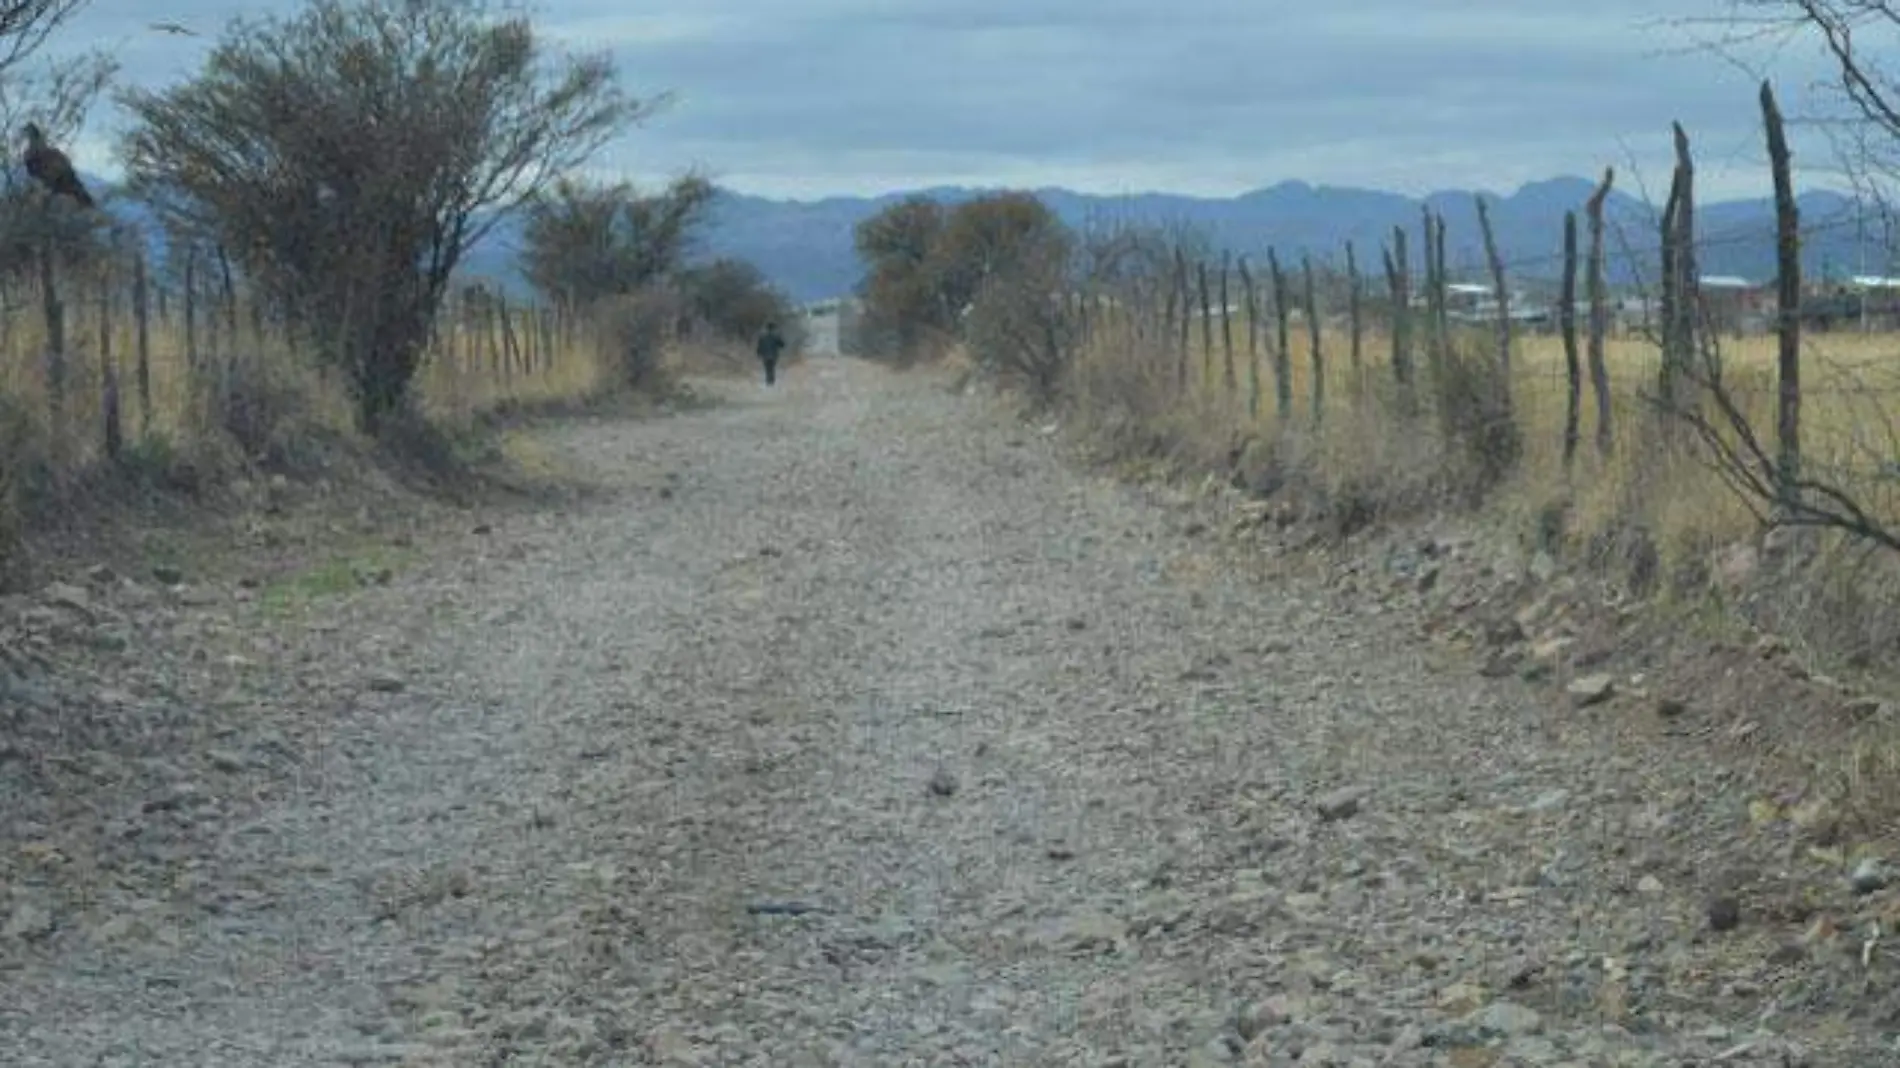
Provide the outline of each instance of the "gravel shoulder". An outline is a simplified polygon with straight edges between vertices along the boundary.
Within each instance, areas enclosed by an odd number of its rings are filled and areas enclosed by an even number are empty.
[[[172,740],[131,771],[94,768],[97,804],[20,808],[0,831],[0,1062],[23,1065],[644,1064],[765,1065],[1876,1065],[1900,1063],[1900,986],[1877,925],[1900,915],[1893,888],[1817,874],[1809,855],[1835,844],[1751,830],[1749,802],[1771,786],[1686,740],[1637,737],[1582,698],[1461,667],[1418,637],[1422,607],[1238,559],[1231,544],[1183,535],[1183,507],[1070,465],[1052,439],[921,375],[824,358],[795,369],[778,390],[727,382],[719,407],[649,422],[593,421],[546,432],[547,446],[612,485],[604,498],[438,536],[389,576],[288,609],[268,598],[134,605],[126,583],[90,595],[165,649],[206,657],[199,684],[172,704],[128,696]],[[0,787],[16,790],[86,747],[82,718],[52,742],[0,755]]]

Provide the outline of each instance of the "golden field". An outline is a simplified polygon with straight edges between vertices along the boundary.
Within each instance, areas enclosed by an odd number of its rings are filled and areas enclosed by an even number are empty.
[[[1122,328],[1099,329],[1079,359],[1071,391],[1083,408],[1105,415],[1113,428],[1151,430],[1212,458],[1247,438],[1281,442],[1327,485],[1408,483],[1439,461],[1431,420],[1408,424],[1394,416],[1390,337],[1370,328],[1362,336],[1361,367],[1355,372],[1344,327],[1322,329],[1318,379],[1305,324],[1295,321],[1290,332],[1292,423],[1279,427],[1270,357],[1273,323],[1265,322],[1258,356],[1259,414],[1250,415],[1251,374],[1244,319],[1234,324],[1235,386],[1227,387],[1222,330],[1216,320],[1211,350],[1204,349],[1198,322],[1189,336],[1186,396],[1178,394],[1176,356]],[[1641,518],[1665,546],[1700,549],[1748,538],[1757,528],[1743,500],[1712,472],[1687,426],[1670,433],[1648,398],[1657,378],[1660,357],[1654,344],[1637,336],[1608,339],[1604,357],[1611,385],[1611,449],[1600,458],[1595,447],[1596,409],[1587,367],[1583,368],[1579,448],[1568,478],[1561,458],[1568,391],[1562,342],[1556,335],[1525,334],[1512,341],[1511,400],[1524,451],[1521,463],[1496,505],[1534,510],[1561,500],[1569,502],[1572,532],[1585,535],[1617,519]],[[1900,482],[1884,465],[1900,461],[1900,335],[1836,332],[1805,335],[1802,362],[1802,439],[1806,469],[1856,493],[1875,513],[1900,524]],[[1774,449],[1777,341],[1772,335],[1718,339],[1725,384],[1765,447]],[[1495,361],[1495,333],[1481,327],[1458,330],[1453,342],[1466,353]],[[1311,388],[1320,380],[1324,404],[1315,420]],[[1418,354],[1419,395],[1427,396],[1423,354]]]
[[[281,335],[254,327],[248,309],[196,313],[191,345],[175,296],[162,316],[153,297],[146,328],[150,408],[143,406],[138,376],[138,328],[129,294],[115,294],[112,304],[68,298],[65,313],[65,402],[61,419],[50,404],[47,324],[38,292],[17,287],[6,293],[0,336],[0,395],[14,452],[27,448],[50,460],[53,470],[74,470],[103,456],[105,370],[108,359],[117,372],[123,430],[128,444],[156,438],[176,447],[207,438],[217,409],[208,399],[219,382],[236,391],[225,407],[260,409],[254,416],[287,422],[271,429],[293,434],[300,425],[346,431],[353,423],[343,376],[312,361]],[[444,322],[414,384],[421,410],[432,420],[449,425],[461,424],[504,403],[531,404],[584,397],[602,387],[605,370],[594,336],[583,327],[530,334],[535,308],[510,308],[513,356],[498,319]],[[193,375],[189,353],[195,351],[204,374]]]

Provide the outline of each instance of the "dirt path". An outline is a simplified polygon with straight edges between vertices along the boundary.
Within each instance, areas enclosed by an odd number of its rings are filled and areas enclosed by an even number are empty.
[[[1780,845],[1726,847],[1748,794],[1735,776],[1677,751],[1626,750],[1610,727],[1520,683],[1431,671],[1404,615],[1290,580],[1266,586],[1217,563],[1171,511],[1064,465],[1044,438],[918,378],[831,358],[801,366],[778,391],[735,385],[721,408],[651,423],[588,423],[550,439],[624,487],[611,501],[452,539],[394,577],[283,623],[236,609],[276,658],[252,669],[251,730],[222,740],[211,776],[140,804],[101,832],[137,844],[138,864],[101,864],[89,895],[30,906],[33,884],[16,885],[0,965],[0,1062],[25,1065],[582,1064],[831,1065],[1871,1065],[1896,1063],[1893,969],[1789,948],[1790,925],[1749,918],[1735,931],[1709,930],[1708,894],[1772,876],[1790,855]]]

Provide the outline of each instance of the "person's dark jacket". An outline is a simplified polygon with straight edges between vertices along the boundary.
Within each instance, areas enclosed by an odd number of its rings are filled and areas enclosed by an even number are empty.
[[[757,343],[756,350],[757,354],[761,359],[770,360],[777,359],[785,346],[785,340],[778,332],[769,330],[762,334]]]

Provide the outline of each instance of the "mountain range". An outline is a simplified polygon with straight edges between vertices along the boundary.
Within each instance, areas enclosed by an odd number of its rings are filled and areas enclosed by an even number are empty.
[[[1447,259],[1458,280],[1485,280],[1486,271],[1475,197],[1482,195],[1513,284],[1541,287],[1561,275],[1564,214],[1581,209],[1595,186],[1586,178],[1560,177],[1527,184],[1507,195],[1450,189],[1418,198],[1377,190],[1287,181],[1225,199],[1154,193],[1102,197],[1053,187],[1033,191],[1068,225],[1081,229],[1110,224],[1157,226],[1199,234],[1208,247],[1263,262],[1270,247],[1287,266],[1310,254],[1316,265],[1343,266],[1345,242],[1354,242],[1362,271],[1378,274],[1380,251],[1395,226],[1407,227],[1412,263],[1421,263],[1421,211],[1428,206],[1447,221]],[[795,301],[809,303],[849,295],[864,273],[852,243],[855,225],[906,196],[920,194],[946,204],[960,203],[987,191],[968,187],[941,187],[869,197],[841,196],[809,201],[775,199],[720,189],[713,203],[696,255],[738,257],[752,262]],[[1816,190],[1800,195],[1803,270],[1808,278],[1832,278],[1861,273],[1896,273],[1880,212],[1836,191]],[[1772,201],[1767,197],[1697,204],[1700,272],[1766,282],[1775,274],[1775,225]],[[1619,188],[1605,201],[1607,273],[1613,286],[1655,279],[1658,207]],[[521,232],[518,219],[503,220],[466,258],[462,274],[491,280],[519,294],[527,290],[515,267]],[[113,211],[129,219],[145,219],[141,207],[113,197]]]
[[[1382,191],[1288,181],[1226,199],[1152,193],[1126,196],[1096,196],[1053,188],[1034,191],[1064,222],[1077,229],[1119,222],[1199,232],[1208,246],[1263,262],[1270,246],[1286,265],[1310,254],[1315,263],[1343,267],[1345,242],[1353,241],[1362,271],[1380,272],[1380,250],[1396,226],[1406,227],[1413,263],[1422,264],[1422,210],[1428,206],[1447,220],[1446,257],[1458,277],[1482,281],[1487,274],[1474,191],[1450,190],[1416,198]],[[815,301],[849,294],[863,272],[851,242],[854,225],[907,194],[797,202],[724,192],[705,234],[705,252],[749,259],[798,301]],[[1564,214],[1575,209],[1583,231],[1582,207],[1595,188],[1586,178],[1562,177],[1525,185],[1509,195],[1482,194],[1513,284],[1555,281],[1561,274]],[[1878,213],[1837,192],[1810,191],[1797,198],[1802,221],[1804,274],[1814,277],[1887,272],[1890,256]],[[1698,204],[1699,269],[1705,275],[1734,275],[1761,282],[1774,277],[1776,227],[1771,198]],[[1617,286],[1655,277],[1659,206],[1614,189],[1606,203],[1606,275]],[[945,203],[961,202],[982,191],[941,187],[922,194]]]

